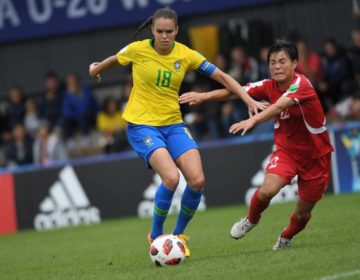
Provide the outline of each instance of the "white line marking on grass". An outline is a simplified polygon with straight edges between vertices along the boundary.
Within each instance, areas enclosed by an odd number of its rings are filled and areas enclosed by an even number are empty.
[[[331,280],[335,279],[344,278],[350,277],[355,275],[360,274],[360,269],[357,269],[353,271],[344,272],[331,275],[329,276],[325,276],[318,279],[320,280]]]

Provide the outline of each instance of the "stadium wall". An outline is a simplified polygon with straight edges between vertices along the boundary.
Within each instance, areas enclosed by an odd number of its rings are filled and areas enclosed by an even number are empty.
[[[161,181],[159,176],[152,170],[146,169],[144,162],[137,158],[135,152],[125,152],[117,155],[104,155],[57,163],[53,166],[43,167],[34,165],[19,167],[13,170],[6,169],[0,170],[0,234],[13,233],[19,230],[33,228],[37,230],[45,230],[78,225],[97,223],[101,220],[128,216],[151,217],[153,209],[153,201],[156,189]],[[248,204],[256,188],[260,186],[264,178],[266,165],[273,148],[272,134],[257,134],[217,141],[201,142],[200,147],[206,178],[206,189],[200,205],[200,210],[204,210],[208,207],[244,203]],[[360,123],[348,123],[331,126],[330,135],[335,151],[332,156],[332,178],[329,183],[328,193],[360,192]],[[297,177],[272,200],[273,203],[295,200],[297,196]],[[171,213],[179,211],[181,195],[187,183],[182,175],[171,209]]]
[[[90,62],[104,58],[114,53],[133,40],[132,35],[138,26],[116,26],[106,29],[67,35],[0,44],[0,98],[5,98],[9,87],[15,84],[22,85],[26,93],[38,92],[42,90],[44,73],[51,69],[57,71],[62,78],[69,73],[74,72],[78,73],[84,78],[85,82],[92,82],[88,76],[88,66]],[[205,15],[183,17],[180,22],[181,26],[178,41],[187,42],[187,36],[186,32],[189,27],[207,24],[215,24],[220,25],[232,19],[261,20],[272,26],[275,38],[285,37],[292,30],[297,30],[308,40],[311,47],[319,50],[323,39],[327,37],[334,37],[345,46],[349,46],[351,41],[350,33],[355,23],[352,13],[352,2],[348,0],[304,0],[300,1],[281,1],[277,3],[227,10],[223,12],[215,12]],[[104,83],[119,83],[124,75],[124,69],[111,70],[103,78]],[[3,19],[0,23],[9,23]]]

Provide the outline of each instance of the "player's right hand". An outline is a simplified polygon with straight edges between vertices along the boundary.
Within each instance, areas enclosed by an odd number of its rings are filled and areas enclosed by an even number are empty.
[[[200,92],[202,93],[191,91],[193,92],[189,92],[182,94],[179,98],[179,100],[180,104],[184,104],[195,105],[201,104],[205,99],[205,94],[204,92]]]
[[[97,73],[97,67],[99,63],[100,62],[95,62],[91,64],[90,63],[89,70],[89,75],[94,78],[96,79],[97,83],[100,83],[101,82],[101,78],[100,74]]]
[[[262,111],[269,107],[270,103],[266,102],[260,102],[252,99],[250,103],[248,105],[249,116],[251,117],[255,114],[258,114],[260,110],[261,111]]]

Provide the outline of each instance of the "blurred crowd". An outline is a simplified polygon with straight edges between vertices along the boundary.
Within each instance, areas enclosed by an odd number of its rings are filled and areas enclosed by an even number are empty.
[[[78,74],[72,73],[64,77],[59,77],[56,72],[50,71],[44,76],[44,91],[36,95],[25,94],[20,86],[13,86],[9,91],[7,99],[0,105],[0,166],[14,167],[20,165],[33,163],[47,165],[54,161],[65,160],[76,157],[94,154],[119,152],[130,148],[125,135],[126,123],[121,116],[133,86],[130,73],[125,82],[119,86],[119,94],[99,99],[90,87],[83,84]],[[349,120],[360,120],[360,31],[355,29],[352,33],[352,47],[348,50],[338,44],[335,39],[325,39],[321,50],[317,52],[309,48],[308,43],[299,36],[295,39],[299,51],[298,72],[305,74],[310,80],[318,93],[329,122]],[[246,107],[239,99],[230,101],[214,102],[192,106],[185,105],[181,107],[184,119],[196,140],[203,141],[235,136],[228,133],[230,125],[248,117]],[[226,53],[218,53],[213,62],[243,85],[247,83],[269,78],[267,63],[268,47],[259,45],[255,54],[239,44]],[[185,78],[180,93],[195,91],[201,92],[222,88],[221,84],[190,71]],[[269,132],[273,131],[273,125],[270,121],[253,129],[252,133]]]

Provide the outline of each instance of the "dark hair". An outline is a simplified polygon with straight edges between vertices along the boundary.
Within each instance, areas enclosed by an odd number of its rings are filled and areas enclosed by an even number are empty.
[[[119,104],[118,100],[114,97],[112,96],[108,96],[110,97],[106,97],[103,102],[103,106],[102,110],[107,113],[108,111],[108,107],[111,102],[115,102],[116,106],[116,110],[119,110]]]
[[[334,48],[338,48],[338,45],[337,41],[333,38],[327,38],[323,40],[323,44],[325,45],[326,44],[332,44],[330,45],[334,46]]]
[[[270,45],[269,51],[267,56],[267,60],[268,64],[270,61],[270,57],[272,53],[276,53],[282,51],[283,51],[288,54],[289,58],[290,56],[291,61],[296,60],[298,60],[298,52],[297,48],[295,44],[284,40],[277,40],[271,47]]]
[[[161,8],[155,11],[156,12],[140,25],[138,29],[133,36],[135,40],[141,32],[144,29],[151,24],[154,25],[155,21],[159,18],[161,18],[172,19],[175,23],[176,27],[178,24],[178,18],[176,12],[169,7],[163,7],[165,8]]]
[[[56,72],[52,70],[48,71],[45,75],[45,79],[51,78],[58,79],[58,76]]]

